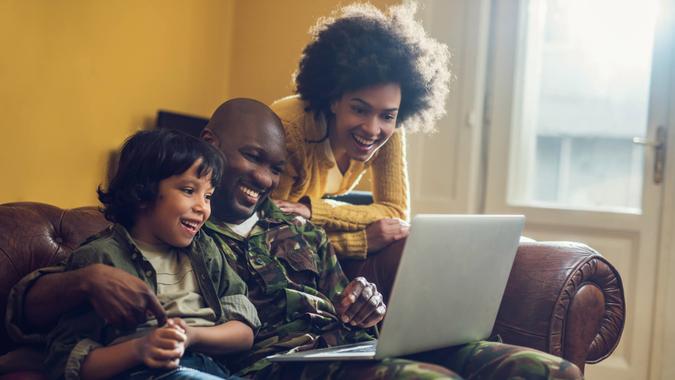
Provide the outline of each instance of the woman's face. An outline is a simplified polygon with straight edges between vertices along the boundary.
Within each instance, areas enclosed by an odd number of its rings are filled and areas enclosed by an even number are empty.
[[[329,136],[333,152],[338,163],[342,160],[348,158],[360,161],[367,161],[391,136],[395,130],[398,111],[401,101],[401,90],[398,83],[389,83],[367,87],[351,92],[346,93],[331,105],[331,110],[334,115],[334,119],[330,121],[329,130]]]

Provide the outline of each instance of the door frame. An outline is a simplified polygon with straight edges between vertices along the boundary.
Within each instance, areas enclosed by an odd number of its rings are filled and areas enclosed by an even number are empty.
[[[670,67],[669,92],[670,103],[667,124],[668,135],[667,142],[666,165],[664,180],[661,223],[659,247],[657,261],[658,268],[657,272],[652,344],[651,351],[650,378],[654,380],[665,380],[675,378],[675,363],[668,358],[675,358],[675,318],[671,318],[675,313],[675,0],[662,1],[663,9],[661,13],[664,17],[662,34],[669,37],[662,42],[669,45],[669,56],[668,63]]]
[[[653,224],[653,228],[643,228],[640,237],[642,247],[650,247],[649,251],[640,250],[634,261],[641,263],[640,275],[633,278],[638,283],[647,272],[656,274],[650,286],[633,283],[633,287],[642,289],[635,298],[634,305],[628,307],[627,324],[638,315],[641,322],[639,336],[649,335],[646,362],[640,362],[636,371],[649,374],[650,379],[669,379],[675,377],[675,366],[665,358],[675,357],[675,320],[666,318],[675,314],[675,259],[673,255],[675,246],[675,211],[675,197],[669,195],[675,193],[675,116],[671,110],[675,110],[675,62],[674,56],[675,32],[673,14],[675,0],[661,0],[662,9],[660,13],[669,15],[666,20],[662,20],[656,36],[657,45],[653,59],[649,110],[648,133],[653,135],[657,125],[666,125],[669,131],[668,146],[673,147],[667,154],[665,179],[663,184],[657,185],[646,179],[643,191],[643,212],[650,213],[649,222]],[[512,129],[515,113],[512,95],[517,89],[517,76],[518,38],[504,39],[499,36],[520,33],[521,24],[517,21],[523,10],[518,0],[495,0],[493,6],[491,25],[490,60],[486,93],[485,134],[493,144],[488,141],[483,148],[488,152],[485,188],[484,211],[527,213],[532,226],[543,229],[553,225],[562,229],[578,229],[584,227],[579,217],[588,211],[528,205],[517,205],[509,204],[507,189],[511,167],[502,163],[505,157],[513,163],[511,141],[518,136]],[[639,225],[645,220],[638,215],[598,211],[592,211],[593,222],[587,227],[600,226],[606,230],[630,228],[635,231],[640,231]],[[644,178],[651,178],[654,153],[652,149],[645,151]],[[502,11],[510,6],[513,12],[507,21]],[[650,287],[656,294],[644,294]],[[627,339],[639,333],[633,331]],[[628,347],[632,352],[636,348]]]

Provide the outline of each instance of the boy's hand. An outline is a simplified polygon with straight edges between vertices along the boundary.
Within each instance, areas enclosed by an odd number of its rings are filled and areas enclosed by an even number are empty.
[[[148,312],[156,317],[159,325],[163,325],[166,321],[166,314],[153,291],[149,288],[147,284],[138,278],[120,269],[101,264],[95,264],[83,268],[84,273],[82,277],[85,290],[90,303],[98,315],[114,326],[125,329],[132,328],[146,321]]]
[[[383,297],[377,290],[375,284],[368,282],[364,277],[357,277],[346,286],[335,305],[339,316],[343,322],[359,327],[366,328],[374,326],[382,320],[386,312],[386,307],[383,301]]]
[[[195,335],[196,330],[192,327],[187,325],[185,321],[180,318],[172,318],[167,321],[167,326],[176,328],[180,331],[184,333],[186,337],[184,344],[185,348],[186,349],[196,342],[196,333]]]
[[[136,354],[145,365],[151,368],[155,368],[172,369],[178,367],[180,360],[185,350],[186,334],[179,328],[168,326],[156,328],[156,329],[139,340],[139,344],[136,345],[137,350]]]

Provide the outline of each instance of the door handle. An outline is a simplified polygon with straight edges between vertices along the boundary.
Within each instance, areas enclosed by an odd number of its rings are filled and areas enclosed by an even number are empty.
[[[635,137],[631,140],[635,144],[642,145],[648,147],[653,147],[654,153],[653,180],[655,184],[660,184],[663,180],[664,171],[665,165],[667,129],[663,126],[658,126],[656,129],[655,139],[652,140]]]
[[[645,139],[637,137],[633,137],[632,141],[634,144],[652,147],[657,149],[662,147],[663,143],[658,141]]]

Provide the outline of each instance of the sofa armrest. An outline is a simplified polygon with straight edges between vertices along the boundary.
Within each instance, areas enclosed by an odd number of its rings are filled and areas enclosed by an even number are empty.
[[[520,244],[501,304],[494,330],[507,343],[532,347],[564,358],[574,363],[583,370],[585,363],[596,363],[610,355],[617,345],[623,330],[625,318],[625,303],[622,282],[619,273],[605,258],[584,244],[565,242],[526,242]]]

